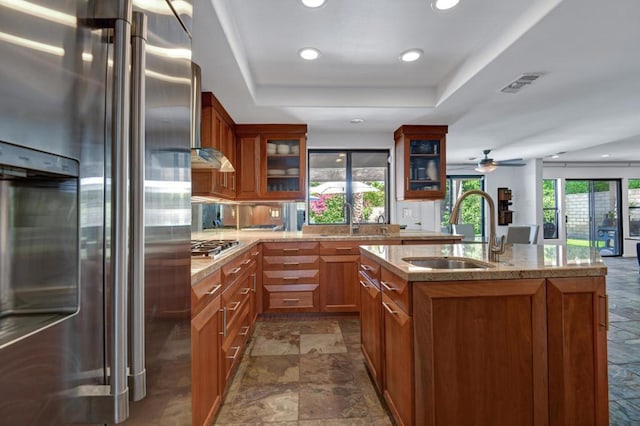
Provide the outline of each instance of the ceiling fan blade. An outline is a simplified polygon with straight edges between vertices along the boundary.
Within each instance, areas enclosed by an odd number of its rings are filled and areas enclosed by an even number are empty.
[[[498,163],[518,163],[525,161],[521,158],[512,158],[514,159],[500,160],[496,162]]]

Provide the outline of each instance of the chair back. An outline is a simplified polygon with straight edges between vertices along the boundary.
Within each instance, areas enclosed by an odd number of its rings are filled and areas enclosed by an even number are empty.
[[[463,235],[463,241],[467,240],[468,241],[473,241],[475,238],[475,232],[473,224],[452,224],[451,226],[453,234]]]
[[[532,244],[536,244],[537,242],[538,229],[539,229],[538,225],[510,225],[507,230],[506,242],[509,243]]]

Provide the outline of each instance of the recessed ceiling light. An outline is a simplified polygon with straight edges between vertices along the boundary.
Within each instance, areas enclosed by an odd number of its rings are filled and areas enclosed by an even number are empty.
[[[554,155],[552,155],[551,158],[556,159],[560,157],[560,155],[556,154]]]
[[[602,154],[601,156],[602,158],[606,158],[610,156],[610,154]]]
[[[433,0],[431,4],[432,4],[432,8],[436,10],[447,10],[452,8],[456,6],[459,2],[459,0]]]
[[[354,118],[350,120],[350,123],[355,124],[360,124],[364,122],[364,119],[360,118]]]
[[[401,54],[400,59],[405,62],[412,62],[417,60],[421,57],[424,52],[420,49],[411,49],[406,51]]]
[[[326,0],[301,0],[302,4],[310,8],[317,8],[322,6],[325,4]]]
[[[304,48],[303,48],[298,51],[298,55],[303,59],[308,60],[313,60],[317,59],[320,55],[320,51],[314,48],[308,47]]]

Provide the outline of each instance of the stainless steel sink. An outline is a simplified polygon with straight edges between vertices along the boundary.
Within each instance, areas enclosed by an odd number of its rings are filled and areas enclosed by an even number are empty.
[[[485,269],[492,268],[493,265],[471,259],[450,257],[416,257],[414,258],[403,258],[402,260],[416,266],[421,267],[435,269]]]

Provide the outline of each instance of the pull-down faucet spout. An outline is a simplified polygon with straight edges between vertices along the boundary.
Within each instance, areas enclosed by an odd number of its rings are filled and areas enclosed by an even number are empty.
[[[504,245],[505,241],[505,237],[503,235],[499,240],[496,238],[495,207],[494,202],[488,193],[480,190],[469,190],[461,195],[456,201],[456,202],[452,209],[449,221],[450,224],[456,224],[459,219],[459,213],[461,202],[470,195],[478,195],[482,197],[487,201],[489,208],[489,216],[490,223],[488,247],[489,249],[489,261],[498,261],[498,255],[504,253],[505,249]]]

